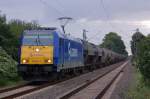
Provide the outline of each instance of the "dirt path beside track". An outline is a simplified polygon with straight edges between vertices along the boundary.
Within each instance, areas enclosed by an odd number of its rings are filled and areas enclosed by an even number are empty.
[[[132,65],[130,61],[127,67],[126,65],[126,68],[124,69],[124,73],[119,82],[118,82],[116,87],[112,93],[110,97],[110,99],[126,99],[126,97],[125,96],[129,89],[135,82],[135,67],[133,66]]]

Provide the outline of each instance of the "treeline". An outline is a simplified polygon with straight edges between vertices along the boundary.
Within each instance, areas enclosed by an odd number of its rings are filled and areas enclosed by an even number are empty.
[[[40,27],[39,26],[35,21],[31,22],[27,22],[15,19],[10,21],[7,20],[5,15],[0,14],[0,45],[8,54],[12,56],[13,59],[18,60],[18,56],[17,52],[18,54],[19,41],[20,43],[19,38],[24,29],[28,29]]]
[[[109,32],[111,33],[106,34],[103,40],[102,44],[100,44],[101,47],[109,49],[115,52],[123,55],[128,56],[128,53],[127,53],[125,45],[122,39],[121,40],[121,35],[120,37],[117,33],[113,32]]]
[[[134,33],[134,35],[132,37],[131,45],[131,49],[133,56],[133,62],[135,66],[136,64],[136,66],[142,75],[142,77],[145,83],[149,83],[150,85],[150,35],[146,36],[145,36],[137,29],[136,33]]]

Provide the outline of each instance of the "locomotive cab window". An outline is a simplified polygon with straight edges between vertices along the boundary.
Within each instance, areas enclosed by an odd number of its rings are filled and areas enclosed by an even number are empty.
[[[24,32],[23,38],[22,45],[27,45],[36,46],[40,46],[53,45],[53,33],[38,31],[27,31],[29,32]]]

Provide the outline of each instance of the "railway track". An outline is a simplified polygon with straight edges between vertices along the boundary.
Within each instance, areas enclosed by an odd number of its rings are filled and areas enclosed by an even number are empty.
[[[15,87],[9,88],[2,90],[0,90],[0,99],[11,99],[18,96],[28,93],[32,92],[33,91],[37,90],[44,87],[49,86],[45,84],[41,85],[33,85],[29,83],[26,84],[22,85],[20,85]]]
[[[109,71],[95,79],[91,81],[87,82],[87,84],[82,85],[74,89],[69,92],[67,92],[63,95],[56,98],[58,99],[109,99],[108,96],[109,95],[105,95],[108,93],[106,93],[108,90],[122,73],[124,68],[125,68],[128,62],[128,61],[119,67],[113,70]],[[109,77],[110,76],[112,77]]]
[[[0,90],[0,99],[12,99],[26,94],[31,93],[35,91],[39,90],[43,88],[45,88],[49,86],[53,85],[66,80],[71,78],[72,77],[67,77],[69,78],[62,79],[55,81],[51,81],[51,82],[36,84],[39,82],[32,82],[21,85],[16,86],[11,88],[7,88],[2,90]]]
[[[19,85],[7,88],[5,88],[0,90],[0,94],[6,92],[17,89],[18,88],[23,87],[29,84],[30,83],[26,83]]]
[[[116,64],[115,64],[101,69],[81,75],[65,81],[55,84],[51,86],[49,86],[45,88],[41,89],[37,91],[35,91],[31,93],[23,95],[19,97],[16,98],[18,99],[59,99],[65,97],[65,95],[69,94],[69,93],[78,88],[82,86],[86,86],[84,85],[96,79],[101,75],[101,76],[112,71],[124,63],[125,62],[121,62]],[[83,99],[85,99],[84,97]]]
[[[107,68],[110,70],[108,70],[105,72],[100,75],[102,76],[95,77],[93,80],[89,79],[85,79],[84,84],[83,82],[80,86],[81,87],[74,87],[75,88],[77,89],[71,89],[70,85],[71,86],[72,86],[73,88],[73,86],[66,83],[72,83],[72,80],[77,79],[75,78],[83,79],[85,78],[81,78],[82,76],[82,75],[78,77],[79,76],[75,77],[72,77],[61,80],[56,81],[40,85],[37,86],[28,84],[26,85],[19,86],[12,88],[3,90],[3,92],[1,89],[0,94],[0,99],[10,99],[18,97],[20,97],[22,98],[23,95],[23,99],[29,99],[33,99],[34,95],[34,93],[32,96],[32,93],[36,92],[45,88],[51,87],[49,88],[52,88],[48,90],[52,91],[52,93],[51,94],[49,92],[50,97],[49,95],[49,97],[50,99],[54,99],[59,98],[64,99],[68,98],[72,96],[76,93],[87,87],[89,85],[93,83],[110,72],[116,69],[116,67],[119,67],[117,66],[111,69],[108,68],[110,67],[106,67],[107,70]],[[70,87],[71,91],[69,89],[65,91],[64,91],[62,91],[66,93],[57,92],[59,90],[55,89],[55,92],[60,94],[53,97],[52,95],[54,91],[53,92],[53,88],[61,86],[62,83],[64,85],[62,85],[65,89],[66,89],[68,88],[64,86],[66,85],[65,84],[69,86],[68,87]],[[118,65],[122,64],[123,63],[118,63]],[[43,99],[47,99],[45,98],[40,98]],[[85,75],[87,74],[83,74],[83,76]],[[106,69],[104,68],[103,68],[104,70]],[[92,71],[91,74],[93,73]],[[62,88],[58,88],[59,89],[60,89]],[[41,91],[40,93],[42,94]],[[44,93],[43,95],[45,96]],[[91,78],[93,78],[92,76]],[[29,94],[30,94],[29,96],[28,95]],[[40,95],[39,93],[38,95]],[[27,98],[26,97],[27,94]],[[63,90],[63,87],[62,89]],[[30,96],[31,95],[31,98]]]

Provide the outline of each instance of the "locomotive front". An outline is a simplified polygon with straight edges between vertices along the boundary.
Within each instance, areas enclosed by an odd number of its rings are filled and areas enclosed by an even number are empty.
[[[40,78],[36,76],[41,76],[43,78],[42,76],[45,75],[47,75],[47,73],[51,72],[53,61],[53,48],[54,50],[53,43],[53,31],[47,30],[25,30],[22,37],[22,41],[20,49],[20,61],[18,67],[18,71],[24,79],[28,79],[29,78],[34,79],[31,77]]]

